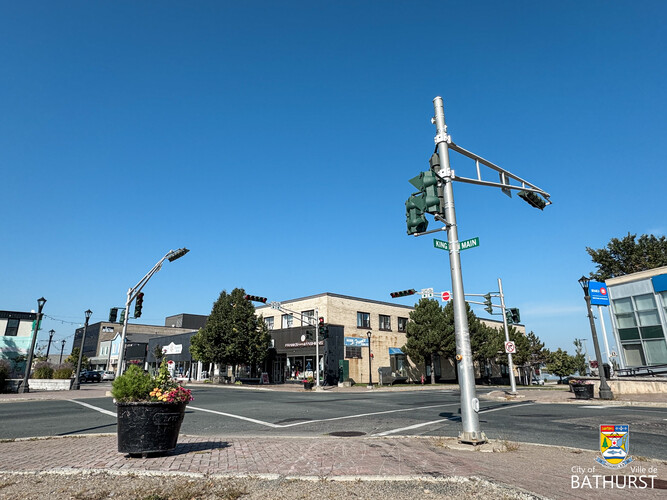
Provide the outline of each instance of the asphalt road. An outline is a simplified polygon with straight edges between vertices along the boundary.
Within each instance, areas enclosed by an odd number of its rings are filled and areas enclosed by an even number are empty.
[[[338,433],[372,436],[457,436],[461,428],[459,413],[459,393],[455,391],[419,391],[346,393],[312,392],[280,392],[204,386],[193,389],[195,400],[188,406],[181,433],[204,436],[278,436],[310,437]],[[599,424],[628,424],[630,428],[630,454],[667,460],[667,409],[654,407],[551,404],[490,402],[481,400],[479,417],[481,429],[491,438],[599,450]],[[0,439],[72,435],[92,433],[112,433],[116,431],[115,407],[110,397],[80,400],[52,400],[15,402],[0,405]]]

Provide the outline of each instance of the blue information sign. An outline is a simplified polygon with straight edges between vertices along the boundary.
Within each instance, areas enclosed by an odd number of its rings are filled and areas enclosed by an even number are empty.
[[[368,338],[356,337],[344,337],[344,345],[346,346],[350,346],[361,347],[366,346],[366,348],[369,344]]]
[[[591,305],[602,305],[607,306],[610,304],[608,294],[607,288],[605,283],[590,281],[589,284],[589,293],[591,300]]]

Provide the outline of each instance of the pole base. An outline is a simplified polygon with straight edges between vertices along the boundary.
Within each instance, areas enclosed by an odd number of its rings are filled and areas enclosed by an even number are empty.
[[[367,389],[373,389],[374,387],[374,386],[369,384],[368,386],[367,384]]]
[[[25,387],[22,383],[18,390],[18,392],[19,394],[28,393],[30,392],[29,387],[26,385]]]
[[[600,388],[599,391],[599,395],[600,399],[605,400],[614,400],[613,393],[610,388]]]
[[[457,440],[461,443],[468,444],[477,445],[486,443],[488,440],[484,432],[480,431],[475,431],[471,432],[460,432]]]

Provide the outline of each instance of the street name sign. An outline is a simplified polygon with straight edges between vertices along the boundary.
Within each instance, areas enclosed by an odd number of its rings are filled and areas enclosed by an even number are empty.
[[[464,250],[470,248],[479,247],[479,236],[471,239],[459,242],[459,250]],[[449,250],[449,243],[445,241],[434,239],[434,247],[445,250]]]

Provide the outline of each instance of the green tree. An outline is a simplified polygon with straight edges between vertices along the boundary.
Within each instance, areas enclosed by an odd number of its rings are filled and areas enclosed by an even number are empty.
[[[597,270],[590,274],[591,278],[601,281],[611,278],[664,266],[667,266],[667,240],[664,236],[657,238],[653,235],[643,235],[635,242],[636,234],[629,234],[622,239],[612,238],[605,248],[597,249],[586,247],[587,252],[597,266]]]
[[[78,347],[73,347],[72,352],[65,360],[64,363],[69,364],[75,369],[77,367],[80,348]],[[87,369],[89,363],[89,359],[83,354],[81,364],[81,370]]]
[[[251,366],[253,370],[264,361],[268,353],[271,338],[262,317],[255,316],[255,309],[253,304],[245,299],[245,290],[236,287],[229,295],[224,289],[214,304],[206,325],[197,332],[191,339],[190,351],[194,359],[204,362],[236,366],[243,363]]]
[[[560,348],[557,351],[550,353],[549,359],[547,363],[547,370],[551,373],[558,376],[562,383],[562,378],[573,374],[576,370],[574,358],[565,351]]]
[[[587,363],[583,351],[583,341],[580,339],[575,339],[573,343],[575,346],[575,353],[574,360],[575,368],[576,372],[580,375],[585,376],[587,371],[586,368]]]
[[[448,325],[443,310],[437,301],[432,299],[422,298],[410,314],[410,321],[408,322],[406,335],[407,341],[403,351],[412,359],[419,362],[429,362],[431,371],[431,383],[435,383],[435,356],[440,355],[450,357],[455,353],[455,343],[453,325]]]

